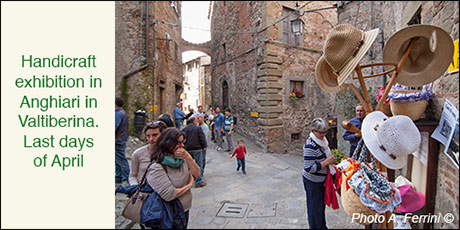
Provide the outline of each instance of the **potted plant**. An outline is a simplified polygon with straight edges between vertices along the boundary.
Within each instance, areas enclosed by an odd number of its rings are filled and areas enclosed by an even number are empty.
[[[296,100],[304,97],[304,94],[302,92],[298,91],[292,91],[289,95],[290,99],[295,103],[298,101]]]

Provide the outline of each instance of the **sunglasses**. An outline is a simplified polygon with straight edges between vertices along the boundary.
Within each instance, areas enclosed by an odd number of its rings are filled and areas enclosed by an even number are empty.
[[[160,121],[151,121],[153,122],[148,122],[147,124],[148,126],[159,125],[160,123]]]
[[[314,130],[320,134],[324,135],[327,134],[327,131],[319,132],[321,131]]]
[[[178,141],[177,145],[184,144],[185,144],[186,140],[185,138],[184,140],[180,141]]]

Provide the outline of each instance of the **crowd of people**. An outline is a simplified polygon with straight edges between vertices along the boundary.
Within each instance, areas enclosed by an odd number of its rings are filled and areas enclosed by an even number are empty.
[[[176,227],[187,227],[189,212],[192,202],[192,195],[191,190],[192,186],[198,188],[206,186],[203,176],[206,168],[206,150],[208,146],[208,141],[214,141],[216,145],[216,150],[220,151],[224,145],[223,137],[226,136],[227,147],[226,151],[232,154],[231,159],[236,153],[237,163],[237,172],[242,166],[242,172],[246,176],[246,170],[244,157],[247,153],[243,141],[239,139],[237,148],[233,150],[232,133],[234,129],[234,120],[230,109],[226,109],[224,116],[220,111],[219,107],[206,113],[200,105],[196,111],[192,108],[187,115],[182,111],[179,102],[174,110],[174,116],[167,114],[160,115],[157,121],[148,122],[142,131],[147,144],[135,150],[131,157],[131,167],[126,159],[125,150],[128,137],[128,116],[122,107],[124,103],[120,97],[116,97],[115,103],[116,156],[116,183],[123,188],[130,188],[147,185],[166,202],[178,200],[181,205],[185,225],[176,225]],[[153,227],[152,223],[140,223],[142,227]],[[121,190],[117,192],[130,191],[134,190]],[[132,193],[124,193],[132,195]]]
[[[227,145],[226,152],[230,153],[230,158],[236,157],[237,166],[236,171],[242,170],[243,175],[247,175],[245,159],[247,151],[243,140],[237,140],[237,147],[233,149],[232,134],[234,130],[235,122],[230,109],[225,109],[225,116],[218,107],[207,113],[203,111],[203,107],[199,106],[195,112],[192,108],[187,115],[180,108],[180,103],[175,109],[173,118],[168,114],[161,115],[157,121],[147,123],[144,128],[143,133],[148,144],[135,150],[131,158],[131,170],[122,157],[126,143],[126,137],[120,135],[126,135],[125,111],[121,108],[123,104],[121,98],[116,98],[116,158],[117,162],[116,181],[118,183],[128,180],[130,185],[138,185],[144,177],[153,190],[165,201],[179,200],[182,205],[185,216],[185,223],[188,223],[189,210],[191,206],[192,196],[190,189],[194,186],[198,188],[206,186],[206,182],[203,177],[206,165],[206,151],[209,141],[215,142],[217,151],[223,150],[224,138]],[[304,164],[303,181],[306,197],[308,222],[312,228],[326,228],[325,215],[325,190],[324,183],[328,173],[335,174],[333,165],[336,159],[331,153],[326,136],[329,127],[327,122],[321,118],[317,118],[312,121],[312,130],[303,147]],[[358,129],[365,115],[362,105],[356,105],[356,117],[350,120]],[[359,141],[360,135],[345,133],[342,138],[350,141],[351,154],[356,146],[355,142]],[[182,128],[182,122],[186,120],[186,126]]]

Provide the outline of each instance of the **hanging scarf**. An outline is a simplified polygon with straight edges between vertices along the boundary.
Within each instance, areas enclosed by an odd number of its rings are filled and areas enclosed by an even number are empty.
[[[169,166],[174,168],[178,168],[182,166],[181,165],[185,162],[184,161],[183,159],[179,159],[168,156],[164,156],[164,159],[161,164],[164,165]]]
[[[323,138],[323,140],[318,139],[312,131],[310,134],[310,136],[316,144],[317,143],[323,149],[326,155],[326,157],[332,156],[331,149],[330,151],[329,144],[326,138]],[[328,165],[330,170],[330,173],[333,175],[335,175],[336,171],[334,166],[332,165]]]
[[[336,191],[340,196],[340,192],[339,190],[340,186],[336,183],[334,184],[329,168],[328,167],[327,177],[324,184],[325,190],[325,194],[324,201],[327,206],[332,206],[332,209],[335,210],[339,208],[338,201],[336,195]],[[339,178],[339,174],[338,172],[335,176],[335,181],[337,182]]]

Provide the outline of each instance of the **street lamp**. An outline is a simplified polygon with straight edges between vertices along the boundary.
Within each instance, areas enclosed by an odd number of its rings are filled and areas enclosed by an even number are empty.
[[[293,20],[291,20],[291,24],[292,30],[295,36],[301,35],[303,32],[303,27],[304,23],[302,19],[300,17],[304,15],[306,13],[316,13],[320,15],[322,17],[323,21],[322,23],[327,22],[333,28],[335,27],[327,20],[325,20],[324,16],[320,13],[318,11],[330,9],[337,9],[337,5],[330,7],[321,8],[317,9],[303,11],[302,14],[301,12],[300,14],[298,1],[296,1],[296,9],[295,13],[297,16],[297,18]]]

